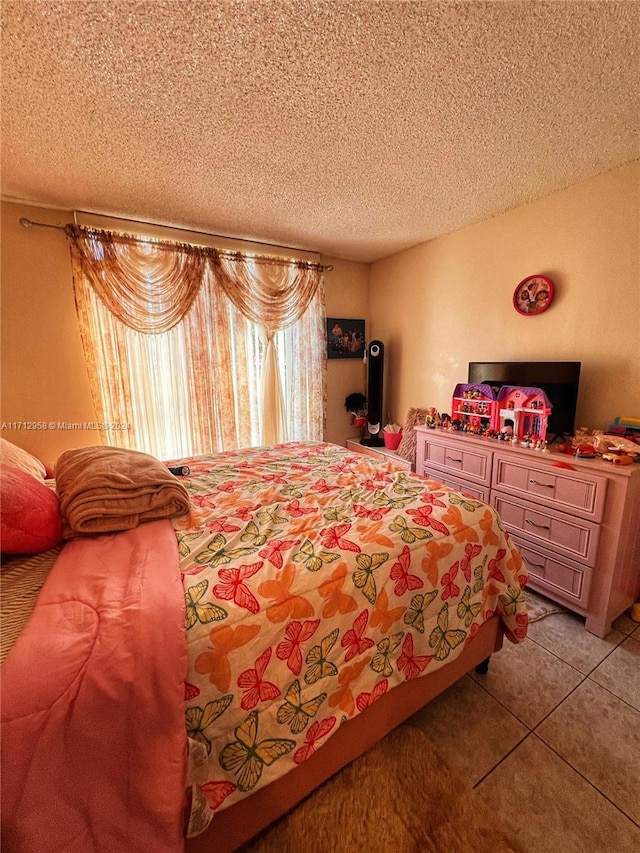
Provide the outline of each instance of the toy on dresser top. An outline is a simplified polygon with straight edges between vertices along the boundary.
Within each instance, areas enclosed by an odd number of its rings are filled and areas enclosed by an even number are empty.
[[[594,458],[598,457],[617,465],[629,465],[635,462],[640,462],[640,446],[636,441],[621,436],[606,434],[599,430],[595,430],[589,435],[587,428],[583,427],[577,430],[573,439],[558,446],[558,451],[581,458]]]
[[[546,430],[552,406],[543,390],[535,387],[504,386],[496,393],[490,385],[461,383],[455,386],[452,401],[452,414],[440,413],[433,407],[427,410],[425,424],[428,428],[467,433],[487,437],[541,451],[547,451]],[[612,426],[606,434],[595,429],[591,435],[586,427],[577,430],[574,437],[556,445],[556,450],[583,459],[600,457],[617,465],[627,465],[640,460],[640,419],[615,419],[628,430],[631,421],[639,425],[639,429],[628,437],[612,432]]]
[[[454,390],[452,404],[451,429],[506,440],[536,449],[545,449],[548,417],[551,412],[551,404],[545,392],[541,388],[520,386],[503,386],[497,392],[488,384],[473,384],[459,383]]]
[[[453,394],[450,428],[454,430],[482,435],[496,435],[499,428],[498,402],[495,392],[489,385],[460,383],[455,386]]]
[[[628,439],[640,446],[640,418],[628,417],[616,417],[609,426],[605,434]]]

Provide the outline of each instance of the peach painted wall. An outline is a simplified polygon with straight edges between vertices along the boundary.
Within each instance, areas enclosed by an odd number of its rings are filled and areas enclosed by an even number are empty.
[[[91,396],[75,310],[68,243],[62,232],[47,228],[23,228],[19,223],[20,216],[56,225],[72,221],[70,213],[7,203],[2,203],[1,306],[1,347],[2,361],[1,416],[3,425],[13,424],[15,428],[2,430],[3,437],[33,453],[51,466],[65,449],[101,443],[100,434],[91,430],[51,429],[48,424],[96,422],[96,417]],[[35,425],[35,428],[20,428],[20,424]]]
[[[350,319],[365,319],[365,333],[366,341],[370,339],[368,288],[369,284],[369,265],[357,262],[323,258],[323,263],[333,263],[334,271],[325,273],[326,312],[328,317]],[[346,438],[360,435],[359,430],[353,427],[351,417],[344,408],[344,400],[350,394],[356,392],[366,394],[366,367],[361,359],[332,359],[327,361],[327,397],[325,435],[325,440],[344,445]]]
[[[575,360],[583,362],[576,426],[603,428],[617,415],[640,417],[640,282],[639,233],[640,162],[611,171],[486,221],[394,255],[371,265],[370,308],[373,335],[386,343],[386,406],[396,419],[403,419],[411,406],[434,406],[440,411],[450,411],[452,390],[457,382],[466,381],[468,361],[537,360]],[[546,312],[537,316],[520,316],[512,306],[512,294],[519,281],[535,272],[550,276],[556,287],[555,299]]]
[[[366,319],[366,339],[377,337],[385,342],[385,415],[401,422],[410,406],[430,406],[448,412],[453,385],[465,379],[469,360],[581,360],[583,365],[577,424],[599,429],[617,414],[640,416],[640,290],[639,223],[640,164],[636,162],[492,219],[370,265],[323,257],[336,268],[325,276],[327,316]],[[59,225],[71,220],[71,213],[9,203],[2,203],[2,385],[1,412],[2,422],[72,423],[96,421],[75,315],[67,241],[60,232],[42,228],[22,229],[17,220],[22,216]],[[349,415],[344,410],[344,397],[355,391],[366,392],[365,366],[358,360],[331,360],[327,365],[326,439],[338,443],[354,433]],[[98,441],[92,431],[4,429],[2,434],[52,464],[64,449]],[[556,297],[551,307],[539,317],[521,317],[511,306],[512,289],[523,277],[536,272],[551,275],[556,285]]]
[[[63,224],[72,221],[72,213],[4,202],[2,206],[1,305],[1,340],[2,374],[0,412],[3,425],[30,424],[38,428],[4,428],[2,436],[27,449],[52,466],[64,449],[100,443],[100,434],[83,426],[96,421],[78,328],[73,294],[68,243],[62,232],[46,228],[24,228],[18,223],[21,217],[52,224]],[[324,275],[329,316],[366,317],[368,306],[368,265],[324,258],[323,263],[334,265],[335,270]],[[350,419],[343,407],[344,397],[353,390],[365,390],[362,361],[329,362],[326,439],[343,445],[350,428]],[[59,423],[83,425],[82,429],[61,429]],[[189,232],[174,232],[182,239],[189,239]],[[167,229],[155,229],[159,236],[167,236]],[[101,221],[97,223],[109,227],[109,222]]]

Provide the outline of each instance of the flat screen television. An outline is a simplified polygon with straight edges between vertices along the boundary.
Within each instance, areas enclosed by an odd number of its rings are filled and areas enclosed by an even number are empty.
[[[548,422],[547,432],[550,442],[563,436],[571,436],[574,432],[581,362],[541,362],[532,361],[528,362],[470,362],[468,372],[468,383],[487,384],[496,390],[506,385],[536,387],[544,390],[552,405],[552,410]]]

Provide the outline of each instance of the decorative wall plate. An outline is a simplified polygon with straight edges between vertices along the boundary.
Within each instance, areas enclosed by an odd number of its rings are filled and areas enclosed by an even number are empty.
[[[541,275],[532,275],[521,281],[516,288],[513,295],[513,305],[518,313],[528,316],[539,314],[548,308],[554,296],[554,285],[548,277]]]

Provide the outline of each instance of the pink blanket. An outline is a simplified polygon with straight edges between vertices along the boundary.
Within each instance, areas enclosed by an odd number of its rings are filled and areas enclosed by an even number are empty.
[[[123,533],[73,541],[65,546],[46,582],[32,616],[2,667],[2,848],[17,853],[107,853],[129,853],[133,850],[175,853],[183,848],[182,811],[186,769],[186,742],[183,704],[187,654],[184,639],[184,610],[175,533],[169,520],[151,522]]]

